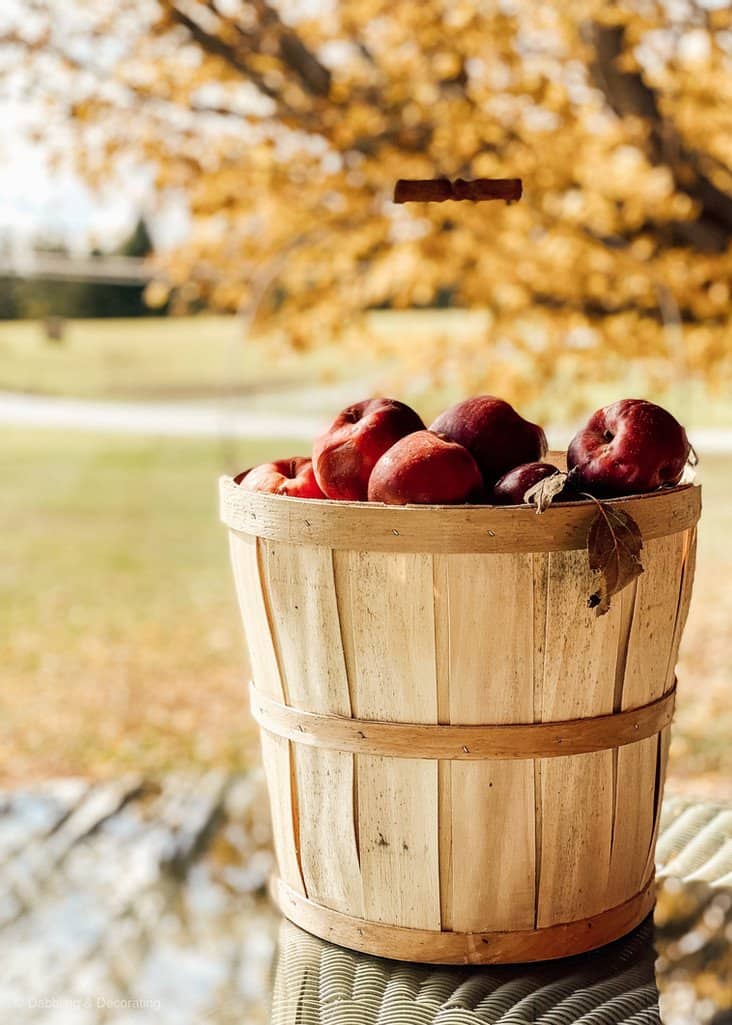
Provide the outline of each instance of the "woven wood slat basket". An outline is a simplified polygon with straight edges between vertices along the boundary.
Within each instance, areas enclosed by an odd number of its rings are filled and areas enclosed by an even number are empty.
[[[594,584],[584,545],[596,508],[590,501],[551,506],[541,517],[525,507],[398,507],[295,499],[246,492],[225,477],[220,484],[222,521],[229,527],[232,563],[253,672],[252,709],[260,725],[278,865],[272,896],[287,917],[319,937],[385,957],[436,963],[497,963],[549,959],[589,950],[626,933],[646,917],[653,903],[654,852],[673,706],[676,658],[691,596],[701,489],[691,485],[617,502],[637,521],[644,537],[644,573],[616,598],[609,613],[599,619],[586,605]]]

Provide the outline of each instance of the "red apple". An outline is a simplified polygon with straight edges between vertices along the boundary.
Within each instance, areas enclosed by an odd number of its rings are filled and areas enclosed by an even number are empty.
[[[495,504],[524,504],[524,495],[528,490],[540,481],[558,472],[558,467],[545,462],[531,462],[517,466],[499,479],[492,490],[490,501]]]
[[[463,446],[471,452],[481,471],[486,487],[490,488],[506,472],[521,464],[541,459],[548,449],[543,428],[524,419],[504,400],[491,396],[480,396],[457,403],[439,415],[429,429]]]
[[[328,430],[315,441],[313,452],[313,461],[317,483],[328,498],[355,501],[366,500],[370,475],[379,458],[398,441],[413,432],[424,430],[424,425],[417,413],[405,404],[393,399],[379,398],[360,402],[348,407],[341,412]]]
[[[383,454],[373,469],[368,486],[368,500],[394,505],[413,504],[455,504],[479,500],[483,492],[482,478],[475,460],[464,447],[427,430],[421,430],[404,437]]]
[[[315,479],[312,460],[306,457],[293,457],[257,466],[236,476],[233,480],[245,490],[312,499],[321,499],[325,498]]]
[[[690,447],[684,428],[672,415],[661,407],[645,400],[627,399],[618,401],[595,412],[572,440],[568,448],[567,462],[576,486],[600,497],[619,496],[654,490],[664,485],[672,485],[679,482],[690,453]]]

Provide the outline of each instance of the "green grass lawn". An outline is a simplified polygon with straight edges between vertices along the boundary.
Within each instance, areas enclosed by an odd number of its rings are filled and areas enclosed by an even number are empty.
[[[70,772],[117,772],[124,768],[163,769],[173,765],[245,762],[250,757],[252,732],[247,713],[243,639],[234,604],[224,528],[217,521],[216,479],[219,473],[252,464],[291,448],[286,444],[242,443],[224,449],[215,443],[105,437],[92,434],[5,430],[0,458],[0,503],[3,527],[0,537],[0,660],[3,682],[0,692],[0,774],[20,778]]]
[[[321,352],[296,355],[284,353],[274,345],[265,347],[245,342],[240,322],[234,317],[203,316],[179,318],[142,318],[134,320],[81,320],[68,323],[62,343],[47,342],[40,323],[29,321],[0,322],[0,389],[31,393],[109,399],[171,399],[226,396],[232,392],[245,395],[268,388],[274,389],[332,378],[333,353]]]
[[[70,432],[5,430],[0,458],[0,623],[0,660],[3,682],[0,692],[0,775],[11,780],[62,773],[114,774],[132,768],[153,772],[172,768],[223,764],[239,767],[251,760],[257,747],[247,709],[244,647],[228,564],[225,530],[217,521],[216,477],[291,448],[286,444],[220,443],[103,436]],[[678,782],[718,790],[732,779],[732,703],[729,698],[732,663],[727,627],[732,610],[732,458],[718,457],[704,460],[705,506],[696,591],[680,665],[680,699],[670,769]]]

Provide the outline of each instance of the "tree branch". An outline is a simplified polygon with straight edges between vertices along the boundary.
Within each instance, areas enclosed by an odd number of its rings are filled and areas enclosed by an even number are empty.
[[[303,42],[299,35],[291,28],[283,23],[277,11],[265,0],[252,0],[253,5],[260,15],[263,25],[273,28],[277,35],[280,59],[295,72],[306,90],[317,96],[327,96],[330,90],[331,73],[316,57]]]
[[[636,313],[639,317],[662,324],[666,323],[667,319],[660,304],[652,306],[640,306],[635,302],[612,305],[590,300],[574,302],[570,300],[564,300],[554,295],[533,292],[531,300],[532,304],[547,309],[580,313],[592,320],[603,320],[609,317],[625,313]],[[722,314],[718,315],[699,317],[687,308],[678,308],[678,321],[683,324],[725,325],[728,321],[728,317]]]
[[[170,0],[166,0],[165,7],[175,23],[185,28],[204,51],[220,58],[230,67],[249,80],[266,96],[282,107],[282,100],[278,92],[269,86],[262,78],[239,53],[236,48],[232,47],[219,37],[207,31],[197,22],[178,7]],[[288,113],[293,116],[294,112],[288,109]]]
[[[278,113],[290,123],[303,130],[328,134],[320,106],[297,108],[286,102],[279,90],[268,85],[247,59],[249,54],[264,52],[274,53],[283,63],[285,72],[291,71],[302,85],[307,81],[306,95],[326,102],[330,88],[330,73],[305,46],[296,34],[283,23],[274,9],[264,0],[250,0],[259,17],[257,27],[250,31],[231,19],[220,14],[216,0],[202,0],[206,8],[242,40],[241,48],[232,44],[219,34],[208,30],[178,5],[179,0],[161,0],[172,21],[186,29],[194,40],[203,50],[224,60],[228,66],[246,78],[277,105]],[[388,110],[387,126],[381,134],[357,138],[351,148],[355,151],[372,155],[382,146],[390,144],[411,152],[427,150],[432,133],[432,126],[425,124],[404,126],[401,109]],[[375,106],[383,106],[383,96],[371,87],[361,99]]]
[[[221,13],[216,0],[205,0],[208,9],[235,31],[239,38],[243,40],[248,50],[255,51],[262,49],[264,32],[270,32],[277,56],[285,66],[295,73],[306,92],[316,96],[327,96],[330,89],[331,76],[330,72],[307,47],[297,33],[291,28],[283,23],[277,11],[264,0],[251,0],[251,5],[258,15],[257,31],[243,28],[240,22]]]
[[[593,24],[588,31],[594,47],[595,58],[591,65],[594,80],[603,92],[610,108],[620,117],[633,116],[644,119],[649,127],[647,142],[648,157],[654,165],[664,164],[669,167],[677,190],[686,194],[700,206],[700,214],[696,221],[673,223],[672,230],[676,238],[703,251],[719,252],[726,249],[732,238],[732,197],[717,186],[701,168],[702,156],[685,145],[675,126],[664,118],[655,91],[645,83],[639,72],[622,71],[617,62],[625,51],[625,31],[623,27]]]

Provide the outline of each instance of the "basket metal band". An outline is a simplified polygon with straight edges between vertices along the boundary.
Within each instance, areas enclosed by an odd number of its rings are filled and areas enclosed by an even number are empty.
[[[499,964],[548,960],[590,951],[619,938],[643,921],[653,908],[655,897],[654,880],[652,876],[638,894],[627,901],[588,918],[532,930],[466,933],[408,928],[372,922],[350,916],[319,905],[291,888],[278,878],[271,879],[270,888],[273,901],[284,915],[297,925],[321,938],[352,949],[368,952],[378,951],[380,956],[413,962],[451,964]]]
[[[656,701],[640,707],[602,716],[554,722],[496,725],[456,725],[401,723],[357,719],[305,711],[288,706],[263,695],[254,685],[250,684],[251,713],[260,726],[268,732],[300,744],[362,754],[409,758],[459,760],[544,758],[575,755],[621,747],[657,734],[670,724],[673,716],[676,688],[675,682],[673,688]]]

